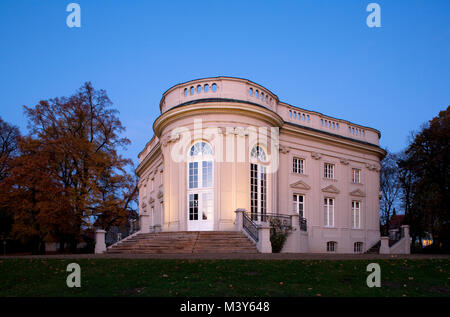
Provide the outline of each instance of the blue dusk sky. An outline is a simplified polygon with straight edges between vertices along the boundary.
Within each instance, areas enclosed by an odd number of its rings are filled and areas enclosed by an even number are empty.
[[[125,155],[137,162],[137,155],[153,135],[152,124],[159,114],[159,103],[162,93],[172,85],[198,78],[218,76],[230,76],[246,78],[266,87],[287,103],[378,129],[382,134],[381,145],[395,152],[404,149],[411,131],[416,130],[450,104],[450,1],[442,0],[375,1],[381,6],[381,28],[369,28],[366,24],[368,1],[351,0],[267,1],[233,0],[186,1],[88,0],[69,1],[55,0],[0,0],[0,84],[1,90],[0,115],[4,120],[20,127],[23,134],[27,131],[22,105],[32,106],[44,99],[70,95],[86,81],[91,81],[96,89],[104,88],[120,113],[120,118],[127,129],[126,136],[133,142]],[[81,28],[69,28],[66,24],[66,7],[72,1],[81,6]]]

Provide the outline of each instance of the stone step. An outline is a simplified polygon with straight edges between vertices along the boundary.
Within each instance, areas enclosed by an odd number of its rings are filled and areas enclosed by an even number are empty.
[[[198,254],[222,254],[237,253],[250,254],[254,254],[258,253],[258,251],[253,249],[244,249],[240,250],[236,249],[225,249],[221,250],[213,249],[204,249],[202,250],[195,250],[191,253]]]
[[[166,232],[139,234],[122,242],[120,242],[107,249],[107,253],[116,254],[124,253],[139,254],[169,254],[206,253],[204,254],[220,253],[224,254],[229,253],[258,253],[256,246],[243,233],[230,231],[212,231],[190,232],[185,231],[181,232]]]

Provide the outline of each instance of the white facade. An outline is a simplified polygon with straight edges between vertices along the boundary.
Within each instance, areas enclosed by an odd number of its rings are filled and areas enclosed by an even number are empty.
[[[143,231],[236,230],[236,209],[242,208],[248,211],[255,222],[260,223],[262,214],[299,215],[307,220],[307,231],[301,233],[302,246],[290,241],[286,249],[292,252],[332,252],[345,253],[364,252],[380,240],[379,223],[379,181],[380,159],[386,154],[379,146],[379,131],[283,103],[269,90],[248,80],[238,78],[218,77],[192,81],[174,86],[164,93],[160,104],[161,114],[153,124],[154,136],[139,155],[140,164],[136,172],[140,178],[139,187],[141,226]]]

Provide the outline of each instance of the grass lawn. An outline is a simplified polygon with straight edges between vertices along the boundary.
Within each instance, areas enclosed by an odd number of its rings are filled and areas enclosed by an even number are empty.
[[[130,259],[0,259],[0,296],[182,296],[283,296],[441,296],[450,297],[450,271],[449,260],[445,259],[413,260],[409,259],[383,260],[343,260],[339,261],[321,260],[179,260]],[[366,284],[366,279],[370,272],[366,272],[366,266],[373,261],[381,266],[381,288],[369,288]],[[67,265],[74,262],[81,266],[81,288],[68,288],[65,281],[70,272],[66,272]]]

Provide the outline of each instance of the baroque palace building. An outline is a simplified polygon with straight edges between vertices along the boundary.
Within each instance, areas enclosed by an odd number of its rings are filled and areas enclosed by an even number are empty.
[[[379,183],[380,161],[386,153],[379,145],[380,131],[291,105],[279,100],[275,94],[263,87],[246,79],[227,77],[217,77],[194,80],[173,86],[163,94],[160,104],[161,115],[153,123],[154,135],[139,155],[139,165],[136,172],[139,177],[139,208],[141,232],[173,232],[182,233],[210,231],[218,232],[241,231],[257,246],[260,252],[270,252],[269,229],[272,218],[294,228],[282,252],[323,252],[356,253],[365,252],[380,240],[379,215]]]

